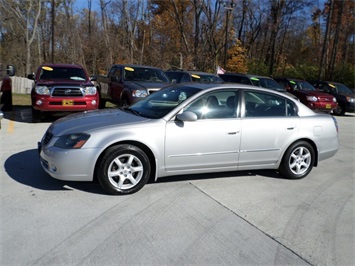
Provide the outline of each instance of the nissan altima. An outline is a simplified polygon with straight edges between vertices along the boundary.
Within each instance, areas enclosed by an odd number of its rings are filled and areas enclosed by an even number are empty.
[[[96,178],[106,192],[112,194],[128,194],[136,192],[142,188],[150,178],[154,180],[161,177],[177,175],[245,170],[273,169],[286,178],[299,179],[308,175],[318,162],[335,155],[339,147],[337,121],[328,114],[316,113],[298,101],[284,94],[257,87],[239,84],[192,84],[173,84],[155,93],[128,107],[117,109],[106,109],[74,114],[62,118],[51,124],[38,144],[41,165],[48,174],[57,179],[69,181],[92,181]]]

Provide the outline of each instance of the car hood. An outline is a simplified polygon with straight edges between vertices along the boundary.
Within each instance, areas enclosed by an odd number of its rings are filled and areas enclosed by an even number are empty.
[[[96,130],[100,130],[105,128],[118,126],[130,124],[135,123],[142,123],[151,120],[147,118],[142,117],[123,111],[119,109],[106,109],[104,110],[98,110],[79,113],[74,114],[66,116],[60,119],[55,122],[50,126],[49,130],[54,136],[58,136],[66,134],[77,133],[82,133],[91,131]]]
[[[300,90],[299,91],[299,92],[305,95],[309,96],[324,97],[333,97],[333,96],[327,93],[316,91]]]
[[[54,86],[74,86],[72,85],[79,86],[93,86],[92,82],[88,80],[74,80],[62,79],[58,79],[54,81],[52,80],[38,80],[37,84],[35,85],[44,85],[49,87]]]
[[[170,84],[168,83],[157,82],[153,82],[135,81],[126,81],[126,86],[130,87],[134,89],[149,89],[158,88],[162,88]]]

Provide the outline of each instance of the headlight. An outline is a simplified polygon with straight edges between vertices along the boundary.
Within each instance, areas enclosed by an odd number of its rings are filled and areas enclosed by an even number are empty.
[[[317,97],[313,96],[307,96],[306,99],[307,97],[307,101],[313,102],[317,102],[318,101]]]
[[[76,134],[72,134],[64,135],[58,138],[58,139],[53,146],[65,149],[78,149],[82,147],[90,137],[90,135],[82,133],[78,133]]]
[[[336,98],[334,96],[333,98],[333,102],[337,102]]]
[[[83,94],[86,95],[95,95],[97,91],[96,87],[92,87],[94,86],[90,87],[87,87],[83,88]]]
[[[355,99],[348,96],[347,95],[346,99],[348,102],[353,103],[355,102]]]
[[[134,97],[146,97],[148,94],[146,90],[133,90],[132,95]]]
[[[43,95],[50,95],[50,89],[46,86],[36,86],[35,88],[35,92],[38,94]]]

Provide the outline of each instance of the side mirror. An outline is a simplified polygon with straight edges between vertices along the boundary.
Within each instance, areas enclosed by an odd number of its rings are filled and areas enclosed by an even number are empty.
[[[92,81],[97,81],[97,76],[93,75],[95,76],[91,76],[90,79]]]
[[[193,112],[189,111],[186,111],[182,113],[177,115],[176,118],[181,121],[188,121],[192,122],[197,120],[198,119],[197,115]]]
[[[33,74],[28,74],[27,77],[28,79],[33,80],[34,80],[34,74],[32,73]]]
[[[15,72],[15,67],[12,65],[7,65],[7,75],[12,76],[14,76],[16,71]]]

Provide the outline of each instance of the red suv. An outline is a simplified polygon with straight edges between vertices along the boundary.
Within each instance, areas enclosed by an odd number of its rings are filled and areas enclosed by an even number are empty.
[[[304,80],[287,78],[273,78],[278,82],[289,92],[293,94],[299,98],[301,102],[307,106],[315,111],[318,111],[330,113],[332,111],[337,108],[337,103],[336,98],[332,95],[322,92],[317,91],[310,83]]]
[[[28,78],[34,80],[31,92],[32,108],[32,118],[33,122],[40,122],[44,115],[50,113],[64,113],[93,110],[98,109],[99,103],[99,95],[96,88],[90,79],[85,69],[81,65],[63,64],[46,64],[38,66],[36,73],[28,75]]]

